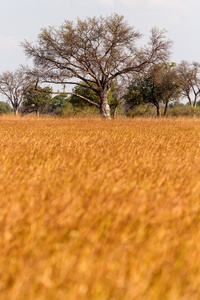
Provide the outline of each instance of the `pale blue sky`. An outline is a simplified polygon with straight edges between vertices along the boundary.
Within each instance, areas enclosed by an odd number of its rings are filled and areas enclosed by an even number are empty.
[[[22,49],[19,43],[26,38],[31,41],[36,41],[37,37],[42,27],[57,26],[61,25],[64,19],[69,20],[74,20],[78,17],[82,19],[88,16],[110,15],[115,12],[124,15],[129,24],[133,26],[148,37],[149,31],[152,27],[156,26],[161,29],[167,29],[169,39],[174,40],[172,61],[179,62],[183,59],[190,61],[200,61],[200,42],[199,38],[200,34],[200,0],[0,0],[1,5],[0,10],[0,72],[8,70],[14,70],[21,64],[29,63],[26,59]]]

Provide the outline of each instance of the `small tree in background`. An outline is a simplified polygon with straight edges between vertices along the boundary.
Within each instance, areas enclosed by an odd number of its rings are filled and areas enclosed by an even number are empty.
[[[169,101],[177,100],[180,95],[180,90],[178,86],[178,76],[174,64],[164,63],[166,64],[156,65],[154,66],[143,76],[136,77],[128,88],[125,97],[126,104],[131,108],[139,104],[149,103],[153,104],[156,108],[157,116],[161,115],[160,105],[163,104],[165,105],[164,115],[166,115],[168,105]]]
[[[25,113],[30,113],[35,112],[38,117],[39,115],[39,113],[46,108],[52,104],[52,95],[51,97],[52,88],[48,87],[42,88],[38,86],[32,86],[24,93],[24,97],[22,105],[23,105],[23,109]]]
[[[164,115],[166,115],[169,102],[178,100],[181,95],[181,89],[180,89],[178,84],[179,78],[177,71],[176,64],[174,63],[165,63],[163,64],[154,66],[150,72],[152,80],[154,81],[154,84],[159,90],[160,91],[157,96],[159,101],[157,102],[165,104]]]
[[[30,77],[22,70],[18,70],[14,72],[9,71],[5,72],[0,75],[0,93],[4,95],[9,102],[10,104],[13,108],[14,114],[17,115],[19,110],[19,108],[24,98],[24,93],[28,90],[32,83]]]
[[[177,70],[178,70],[179,77],[179,81],[178,83],[181,90],[181,92],[182,96],[187,98],[191,107],[196,107],[198,98],[200,94],[200,64],[196,62],[194,62],[191,64],[186,61],[182,61],[178,66]]]

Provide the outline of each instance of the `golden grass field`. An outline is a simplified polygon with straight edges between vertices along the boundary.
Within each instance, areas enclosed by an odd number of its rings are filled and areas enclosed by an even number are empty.
[[[7,300],[133,300],[196,300],[200,299],[200,119],[121,119],[109,121],[98,119],[45,119],[1,117],[0,124],[0,300]]]

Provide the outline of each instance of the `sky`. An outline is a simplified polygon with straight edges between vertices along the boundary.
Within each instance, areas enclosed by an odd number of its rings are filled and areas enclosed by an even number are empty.
[[[31,60],[27,60],[20,44],[25,38],[33,42],[37,42],[37,37],[40,32],[41,28],[52,26],[58,27],[62,24],[64,20],[76,21],[77,18],[84,19],[87,17],[100,16],[108,16],[113,13],[117,13],[124,16],[128,23],[144,35],[144,42],[148,38],[150,29],[155,26],[161,29],[166,29],[168,38],[173,41],[171,61],[178,63],[182,60],[186,60],[190,62],[196,61],[200,62],[200,41],[199,37],[200,23],[199,11],[200,11],[200,0],[5,0],[0,0],[1,7],[0,12],[0,73],[8,70],[14,71],[22,64],[31,64]]]

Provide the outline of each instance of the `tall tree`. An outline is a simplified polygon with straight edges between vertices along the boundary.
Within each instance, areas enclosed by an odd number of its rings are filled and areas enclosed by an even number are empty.
[[[13,108],[14,112],[15,116],[16,114],[17,116],[19,107],[23,100],[24,94],[27,91],[31,84],[31,80],[30,79],[23,70],[18,70],[14,72],[8,71],[5,72],[0,75],[0,93],[4,95],[7,99]]]
[[[78,19],[77,23],[65,21],[59,29],[52,27],[43,29],[38,37],[38,43],[35,45],[27,41],[22,44],[27,56],[34,59],[34,63],[37,70],[44,71],[42,75],[44,81],[62,84],[79,84],[73,80],[82,81],[92,90],[98,95],[100,104],[99,106],[101,114],[106,118],[110,118],[110,108],[108,102],[108,94],[113,80],[135,72],[139,72],[144,69],[147,65],[167,60],[169,56],[169,50],[171,46],[171,41],[165,39],[165,31],[156,28],[152,29],[149,44],[142,49],[136,46],[136,43],[141,36],[141,34],[127,23],[122,16],[115,14],[108,17],[90,18],[83,20]]]

